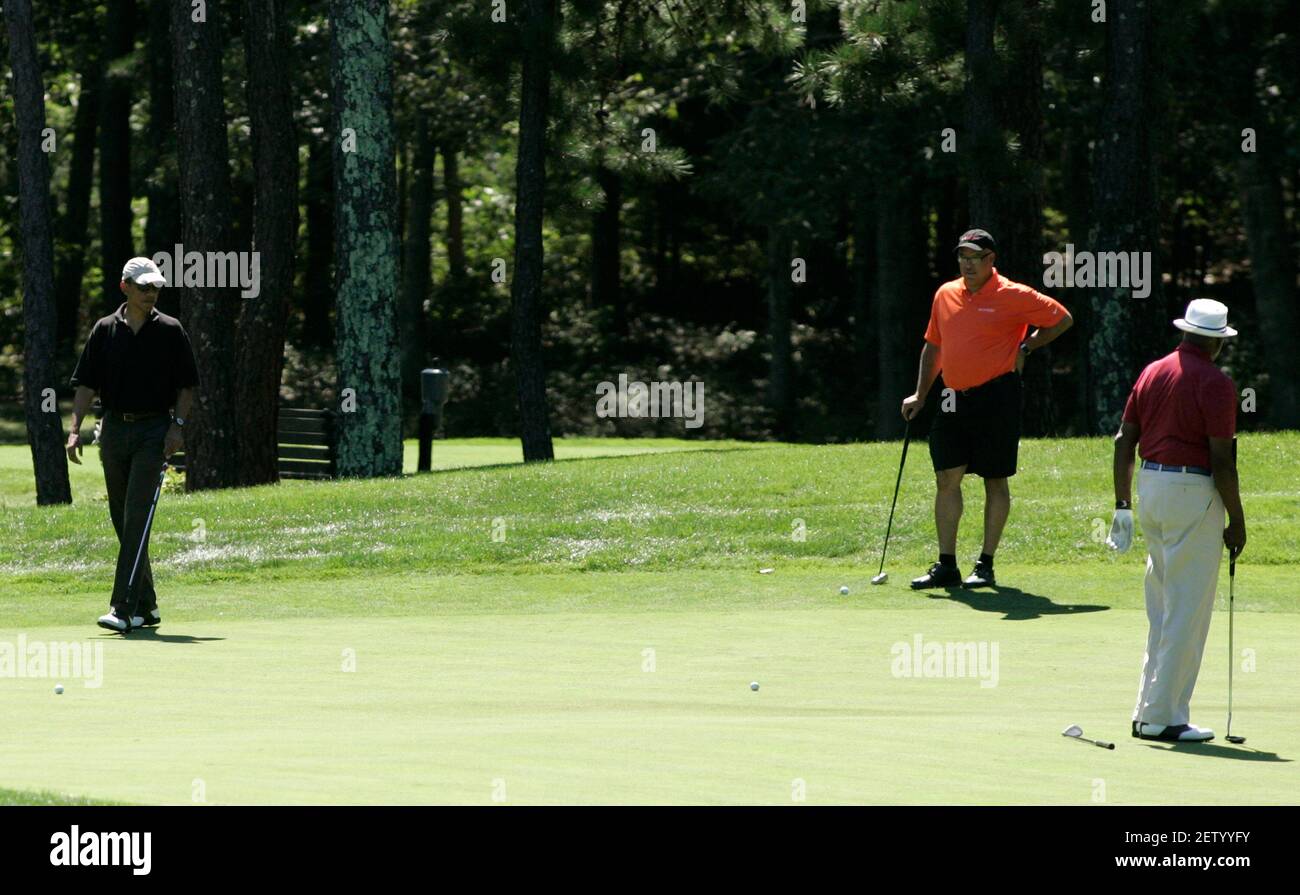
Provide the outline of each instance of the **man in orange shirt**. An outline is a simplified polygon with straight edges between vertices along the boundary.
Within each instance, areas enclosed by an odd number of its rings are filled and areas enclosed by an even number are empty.
[[[943,284],[936,292],[922,350],[916,392],[902,401],[902,416],[909,421],[919,413],[940,370],[948,387],[930,432],[929,447],[937,484],[935,514],[940,556],[926,574],[912,581],[913,589],[964,585],[971,587],[994,585],[993,558],[1010,510],[1008,478],[1016,472],[1021,410],[1021,371],[1028,353],[1053,341],[1072,325],[1072,317],[1061,303],[1026,286],[1001,277],[994,266],[996,246],[993,237],[985,230],[972,229],[961,235],[956,249],[962,277]],[[984,548],[970,576],[963,581],[956,562],[957,530],[963,508],[961,482],[967,472],[985,478]]]

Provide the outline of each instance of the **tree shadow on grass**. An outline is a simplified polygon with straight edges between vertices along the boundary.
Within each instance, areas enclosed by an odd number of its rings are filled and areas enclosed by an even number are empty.
[[[144,628],[131,631],[128,635],[110,633],[101,636],[108,638],[122,638],[128,640],[136,640],[191,644],[226,640],[222,637],[198,637],[182,634],[163,634],[152,628]]]
[[[1276,753],[1253,749],[1244,744],[1236,746],[1230,745],[1219,745],[1212,743],[1187,743],[1140,741],[1141,745],[1159,751],[1246,761],[1281,763],[1292,763],[1291,759],[1283,758]]]
[[[930,599],[944,599],[962,603],[977,611],[1003,613],[1003,620],[1031,620],[1047,615],[1081,614],[1109,610],[1108,606],[1085,604],[1058,604],[1043,596],[1026,592],[1017,588],[997,586],[991,588],[970,589],[959,587],[945,588],[943,594],[929,593]]]

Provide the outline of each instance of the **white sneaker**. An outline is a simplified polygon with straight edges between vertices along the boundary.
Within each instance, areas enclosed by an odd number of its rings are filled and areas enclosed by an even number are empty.
[[[143,618],[139,616],[132,617],[128,623],[125,617],[118,615],[115,610],[110,609],[110,612],[100,617],[97,621],[98,626],[119,633],[126,633],[133,628],[142,626],[144,622]]]
[[[1140,739],[1181,742],[1205,742],[1214,739],[1215,735],[1213,731],[1186,724],[1182,725],[1162,725],[1147,723],[1142,723],[1137,726],[1137,734]]]

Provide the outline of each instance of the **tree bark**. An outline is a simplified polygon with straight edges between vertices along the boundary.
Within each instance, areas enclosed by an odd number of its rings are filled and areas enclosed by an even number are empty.
[[[768,226],[767,251],[768,270],[767,301],[768,347],[769,351],[768,406],[774,435],[780,439],[792,438],[794,426],[794,399],[792,333],[792,309],[794,285],[791,279],[794,244],[787,230],[780,223]]]
[[[176,128],[170,22],[168,7],[171,0],[151,0],[148,38],[149,110],[150,115],[146,188],[148,215],[145,227],[145,245],[140,253],[151,256],[159,252],[171,252],[182,237],[177,161]],[[159,294],[158,311],[175,316],[180,314],[180,292],[175,289],[165,289]]]
[[[450,278],[456,280],[463,278],[466,272],[466,259],[464,243],[462,186],[459,169],[459,150],[454,146],[443,146],[441,149],[443,160],[445,199],[447,204],[447,220],[446,243]]]
[[[873,196],[865,187],[865,177],[854,202],[852,239],[853,243],[852,270],[853,278],[852,328],[855,362],[854,379],[863,397],[859,410],[864,421],[859,428],[865,435],[866,421],[877,407],[875,393],[866,387],[876,379],[875,337],[872,328],[873,297],[876,274],[876,233],[877,223]]]
[[[1007,78],[1005,124],[1020,146],[1015,156],[1004,152],[1008,159],[997,169],[1011,174],[1001,179],[1002,231],[995,234],[1002,249],[997,257],[1000,272],[1018,282],[1043,290],[1044,129],[1042,116],[1043,66],[1041,9],[1038,0],[1027,0],[1019,12],[1021,18],[1009,32],[1009,69],[1015,76]],[[1057,433],[1056,401],[1052,392],[1052,347],[1031,353],[1023,372],[1024,389],[1023,434],[1034,438]]]
[[[242,299],[236,349],[236,411],[240,485],[251,485],[278,482],[277,441],[279,400],[289,299],[292,290],[298,225],[298,146],[294,127],[288,13],[284,0],[244,0],[244,37],[248,67],[247,100],[250,116],[255,189],[252,251],[259,253],[260,294]]]
[[[874,430],[877,438],[886,439],[901,437],[904,424],[898,409],[903,399],[914,390],[916,369],[923,338],[923,327],[919,330],[910,325],[909,307],[927,305],[917,273],[924,265],[924,243],[916,237],[921,216],[921,204],[914,185],[901,177],[881,183],[880,208],[876,223],[876,296],[874,320],[878,369],[876,408]]]
[[[518,144],[514,272],[512,288],[511,359],[516,381],[522,444],[525,462],[551,460],[554,456],[550,427],[545,368],[541,336],[545,170],[545,152],[551,72],[551,46],[555,31],[556,0],[524,0],[523,28],[524,46],[522,68],[520,128]]]
[[[595,170],[595,178],[604,195],[604,205],[592,220],[592,279],[591,294],[593,307],[597,309],[610,308],[613,334],[619,339],[627,333],[627,315],[621,288],[620,264],[621,246],[620,234],[622,195],[622,179],[618,173],[602,165]]]
[[[331,70],[335,128],[334,180],[337,259],[337,351],[340,395],[338,471],[344,477],[372,477],[402,474],[400,348],[395,324],[400,260],[396,237],[395,130],[393,114],[392,47],[388,37],[388,0],[330,0]]]
[[[170,7],[172,28],[180,194],[182,201],[182,234],[185,253],[227,252],[233,250],[230,238],[231,205],[222,70],[223,53],[219,4],[207,4],[205,22],[193,22],[189,0],[173,0]],[[239,480],[232,388],[235,355],[233,335],[237,316],[238,290],[207,285],[187,287],[182,284],[182,318],[191,338],[201,382],[186,430],[186,488],[190,491],[235,486]]]
[[[971,226],[986,229],[998,237],[1001,224],[997,204],[997,190],[1002,185],[997,173],[1004,150],[999,122],[997,98],[997,59],[994,47],[994,33],[999,0],[967,0],[964,106],[967,149],[961,156],[965,159],[969,186],[969,222],[962,222],[961,227]]]
[[[1169,321],[1165,319],[1156,215],[1156,167],[1150,139],[1156,110],[1152,102],[1152,62],[1150,58],[1153,24],[1150,2],[1138,1],[1120,15],[1111,15],[1106,22],[1106,67],[1103,104],[1093,170],[1093,227],[1088,248],[1095,252],[1149,252],[1152,261],[1150,295],[1135,299],[1132,286],[1097,287],[1092,294],[1093,326],[1090,338],[1094,415],[1100,434],[1116,432],[1128,394],[1143,365],[1163,353],[1169,341]]]
[[[332,347],[334,340],[334,324],[331,318],[335,308],[334,281],[334,222],[332,149],[325,140],[311,139],[309,147],[307,181],[304,199],[307,236],[307,250],[303,303],[303,339],[306,344],[317,349]]]
[[[1257,151],[1239,153],[1237,169],[1242,217],[1248,242],[1259,332],[1268,376],[1267,404],[1263,404],[1269,425],[1276,428],[1300,428],[1300,355],[1295,346],[1295,336],[1300,330],[1300,315],[1297,311],[1296,266],[1292,252],[1283,203],[1283,186],[1274,154],[1276,145],[1274,131],[1262,127],[1266,115],[1261,109],[1254,120],[1261,126]]]
[[[431,220],[433,209],[433,183],[435,160],[435,148],[431,139],[427,112],[417,111],[415,115],[413,156],[409,180],[410,188],[403,269],[403,292],[399,316],[402,350],[402,376],[407,410],[418,412],[420,399],[420,371],[428,360],[428,327],[425,303],[431,293]]]
[[[100,108],[99,186],[103,285],[103,314],[111,313],[125,300],[119,286],[123,264],[136,253],[132,238],[132,183],[130,113],[132,102],[133,73],[128,67],[128,59],[134,50],[136,23],[136,0],[108,0],[105,26],[106,64],[103,96]]]
[[[41,146],[46,125],[44,95],[30,0],[5,0],[4,6],[13,79],[15,116],[18,134],[18,170],[24,294],[23,315],[24,411],[33,464],[38,505],[72,503],[61,420],[54,397],[56,386],[54,363],[56,313],[53,289],[54,274],[48,160]]]
[[[58,350],[60,355],[72,356],[79,329],[79,315],[82,302],[82,282],[85,275],[90,206],[94,179],[95,148],[103,74],[102,66],[91,49],[92,58],[83,66],[79,76],[80,86],[78,105],[74,118],[72,148],[66,206],[61,220],[55,292]]]

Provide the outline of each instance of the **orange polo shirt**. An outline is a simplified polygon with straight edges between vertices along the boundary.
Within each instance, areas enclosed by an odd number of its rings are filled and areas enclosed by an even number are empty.
[[[939,367],[947,386],[959,390],[974,388],[1015,369],[1017,352],[1030,327],[1048,328],[1062,320],[1069,313],[1059,302],[1027,286],[1002,277],[995,267],[989,279],[976,293],[969,293],[961,277],[941,285],[935,294],[925,340],[940,349]]]

